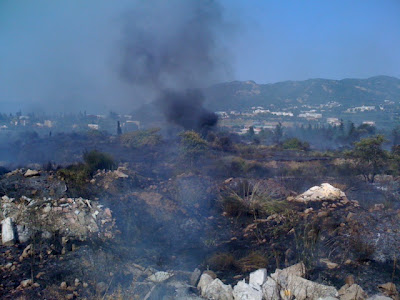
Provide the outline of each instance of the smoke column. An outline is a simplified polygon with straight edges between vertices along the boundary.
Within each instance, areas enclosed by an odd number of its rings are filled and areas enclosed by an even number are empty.
[[[122,78],[140,90],[148,91],[148,95],[154,95],[156,105],[160,108],[166,120],[171,123],[185,128],[198,130],[214,126],[217,122],[217,116],[203,107],[204,96],[199,89],[223,76],[226,65],[224,61],[225,56],[216,39],[216,34],[224,30],[221,8],[215,1],[211,0],[200,1],[196,0],[175,0],[169,1],[154,0],[150,1],[137,2],[135,9],[125,16],[126,20],[122,51],[122,59],[120,67],[120,73]]]

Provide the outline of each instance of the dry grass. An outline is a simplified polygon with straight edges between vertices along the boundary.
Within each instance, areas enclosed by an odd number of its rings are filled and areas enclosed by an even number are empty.
[[[212,255],[206,262],[207,266],[212,270],[219,271],[224,271],[231,270],[236,268],[236,261],[233,255],[229,253],[219,253]]]
[[[251,253],[245,257],[241,258],[238,262],[238,268],[243,272],[249,272],[262,268],[266,268],[268,264],[268,259],[263,253],[256,251]]]

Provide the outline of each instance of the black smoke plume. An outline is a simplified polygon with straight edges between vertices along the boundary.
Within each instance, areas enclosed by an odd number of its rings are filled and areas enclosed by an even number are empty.
[[[204,97],[200,90],[187,90],[184,92],[178,92],[170,90],[164,91],[161,97],[156,101],[162,110],[167,121],[180,126],[187,130],[194,130],[201,131],[210,129],[217,124],[218,118],[216,114],[207,110],[203,107]]]
[[[157,105],[161,110],[166,120],[173,124],[179,125],[186,129],[193,129],[197,130],[214,126],[217,122],[217,116],[203,107],[203,95],[199,89],[221,78],[225,65],[221,51],[217,44],[216,34],[223,29],[221,8],[215,0],[174,0],[170,1],[156,0],[138,2],[133,12],[127,16],[127,21],[121,66],[121,73],[122,77],[141,91],[146,90],[151,97],[155,97]]]

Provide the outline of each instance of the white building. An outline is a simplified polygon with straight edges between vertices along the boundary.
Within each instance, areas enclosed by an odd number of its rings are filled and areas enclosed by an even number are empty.
[[[99,125],[97,124],[88,124],[88,127],[93,130],[98,130],[99,129]]]

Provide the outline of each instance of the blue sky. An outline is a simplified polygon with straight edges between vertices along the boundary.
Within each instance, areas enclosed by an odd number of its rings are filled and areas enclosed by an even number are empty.
[[[300,0],[270,1],[250,0],[246,1],[226,0],[222,3],[227,7],[227,13],[240,20],[241,27],[235,41],[232,45],[235,60],[233,64],[238,79],[252,79],[258,82],[274,82],[284,80],[301,80],[315,77],[338,79],[353,77],[363,78],[378,75],[388,75],[400,77],[400,0]]]
[[[386,75],[400,77],[400,0],[221,0],[225,27],[216,40],[221,43],[230,62],[227,75],[219,80],[254,80],[259,83],[268,83],[286,80],[303,80],[311,78],[365,78],[377,75]],[[57,111],[92,109],[94,103],[99,110],[110,110],[110,98],[113,108],[123,109],[135,102],[132,89],[126,82],[122,82],[116,73],[116,61],[118,57],[118,44],[121,39],[121,18],[128,11],[134,9],[138,0],[121,0],[117,1],[99,0],[73,1],[68,0],[46,1],[0,0],[0,110],[14,110],[19,107],[25,110],[44,110],[48,108]]]

